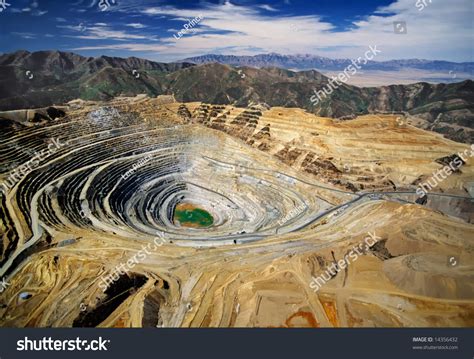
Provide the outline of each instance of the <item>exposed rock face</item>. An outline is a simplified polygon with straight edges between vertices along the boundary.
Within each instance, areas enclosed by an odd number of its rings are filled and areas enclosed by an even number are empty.
[[[159,98],[119,98],[107,104],[72,102],[65,117],[26,126],[8,118],[0,121],[0,185],[6,182],[14,169],[31,160],[31,154],[48,147],[52,138],[65,144],[41,159],[0,193],[0,277],[10,283],[0,296],[0,325],[8,327],[141,327],[473,327],[474,295],[473,205],[466,189],[474,175],[473,158],[466,159],[462,172],[445,179],[424,201],[417,201],[414,182],[443,166],[448,156],[470,148],[408,125],[400,126],[395,115],[368,115],[344,122],[316,116],[297,108],[241,108],[230,105],[199,103],[161,103]],[[173,221],[174,208],[184,203],[212,214],[213,224],[205,228],[189,228]],[[316,291],[313,284],[316,278],[326,278]]]
[[[56,107],[48,107],[46,111],[50,119],[54,120],[58,118],[64,117],[66,114],[63,110],[55,108]]]
[[[454,154],[452,155],[443,157],[436,160],[436,162],[445,166],[449,166],[453,169],[455,173],[459,173],[460,172],[460,168],[466,163],[458,154]]]
[[[424,196],[417,199],[416,202],[417,204],[424,205],[426,204],[428,200],[428,196],[426,195],[424,195]]]
[[[52,107],[42,108],[31,110],[21,110],[0,112],[0,117],[5,117],[11,121],[15,121],[19,125],[28,125],[41,123],[45,123],[65,116],[66,114],[64,110]]]
[[[222,131],[243,141],[257,149],[271,154],[284,163],[326,182],[341,188],[355,192],[375,188],[395,189],[416,185],[414,176],[410,182],[406,176],[402,182],[400,176],[383,174],[384,161],[375,161],[369,166],[365,166],[363,158],[355,162],[359,164],[354,164],[353,159],[336,158],[329,154],[339,151],[332,143],[320,137],[329,133],[333,134],[345,127],[345,122],[336,121],[317,125],[311,123],[313,116],[301,110],[277,108],[261,111],[254,108],[241,109],[229,106],[202,104],[197,105],[193,104],[181,104],[176,111],[186,123],[198,123],[214,129]],[[400,127],[397,116],[380,115],[374,116],[360,117],[364,122],[364,126],[356,127],[351,131],[347,130],[348,142],[352,144],[350,137],[355,136],[355,132],[360,131],[365,132],[361,136],[373,136],[381,130],[392,136],[392,141],[398,137],[401,144],[407,136],[413,136],[413,142],[417,136],[410,127]],[[293,119],[289,115],[302,120],[297,128],[292,124]],[[308,147],[309,142],[316,147],[317,151]]]
[[[157,103],[161,104],[165,104],[172,103],[176,102],[174,95],[161,95],[157,96]]]

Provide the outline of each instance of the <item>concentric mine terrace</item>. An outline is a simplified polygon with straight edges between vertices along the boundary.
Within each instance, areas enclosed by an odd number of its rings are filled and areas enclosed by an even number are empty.
[[[269,108],[261,104],[246,108],[198,103],[176,103],[171,98],[137,96],[104,103],[73,101],[55,111],[62,116],[52,119],[41,110],[0,113],[0,167],[3,192],[0,196],[1,272],[4,288],[0,296],[0,325],[16,327],[82,326],[123,327],[272,327],[474,326],[474,237],[473,216],[474,170],[470,147],[417,128],[393,115],[367,115],[346,122],[317,117],[301,109]],[[427,180],[454,155],[464,151],[468,158],[460,169],[442,181],[422,199],[415,193],[417,185]],[[317,292],[310,283],[362,242],[370,233],[376,236],[376,243],[364,249],[357,258],[335,272]],[[36,152],[54,148],[39,160],[31,161]]]

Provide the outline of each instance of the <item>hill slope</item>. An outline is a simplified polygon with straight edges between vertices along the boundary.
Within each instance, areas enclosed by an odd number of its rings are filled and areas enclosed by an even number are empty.
[[[76,98],[100,100],[105,100],[119,94],[130,95],[138,93],[146,93],[153,96],[163,93],[163,77],[167,74],[193,65],[183,63],[169,64],[150,61],[133,57],[127,59],[103,56],[97,58],[80,56],[76,54],[56,51],[43,51],[32,53],[25,51],[19,51],[12,54],[5,54],[0,57],[0,109],[13,109],[45,106],[55,103],[61,103]]]

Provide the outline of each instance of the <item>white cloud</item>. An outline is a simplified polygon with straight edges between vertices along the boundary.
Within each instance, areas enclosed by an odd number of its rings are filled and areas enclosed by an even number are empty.
[[[269,11],[273,12],[277,12],[278,10],[269,5],[265,4],[264,5],[260,5],[259,8]]]
[[[47,11],[36,10],[32,12],[32,16],[42,16],[46,14],[47,13],[49,12]]]
[[[12,32],[13,35],[15,35],[19,36],[24,39],[35,39],[36,37],[36,35],[32,33],[26,32]]]
[[[126,26],[131,27],[137,29],[141,29],[146,27],[146,26],[140,23],[128,23],[130,24],[126,24]]]
[[[250,55],[258,53],[275,52],[287,54],[307,53],[339,58],[343,57],[356,58],[362,55],[370,45],[376,45],[382,52],[376,60],[412,58],[440,59],[458,61],[474,61],[470,48],[474,40],[471,4],[471,0],[452,0],[448,2],[433,2],[421,12],[416,8],[414,0],[399,0],[388,6],[382,7],[366,17],[354,22],[352,28],[347,30],[337,30],[335,26],[317,15],[299,16],[268,16],[258,7],[232,5],[228,2],[218,5],[207,5],[200,9],[184,9],[167,6],[142,8],[141,13],[151,17],[165,16],[170,19],[183,18],[193,18],[201,14],[203,18],[195,28],[199,31],[197,35],[176,39],[171,36],[163,39],[158,44],[142,43],[122,43],[114,45],[80,47],[75,50],[94,49],[112,49],[147,52],[160,51],[160,55],[173,59],[208,53],[246,54]],[[129,35],[109,30],[106,38],[125,39],[151,39],[147,36]],[[393,21],[403,21],[407,23],[408,34],[394,34]],[[88,38],[97,39],[101,36],[97,33]]]
[[[33,1],[30,5],[29,7],[25,7],[21,9],[13,8],[12,7],[11,12],[16,13],[28,13],[32,15],[33,16],[42,16],[49,12],[48,11],[44,11],[37,9],[39,8],[39,4],[38,1]]]
[[[58,25],[57,27],[67,29],[76,32],[81,32],[81,35],[68,35],[68,37],[72,37],[80,39],[91,40],[121,40],[119,41],[128,40],[147,40],[154,39],[153,37],[142,35],[130,34],[123,31],[112,30],[105,26],[103,26],[107,24],[98,23],[90,27],[86,27],[81,24],[76,26],[72,25],[66,25],[62,26]]]

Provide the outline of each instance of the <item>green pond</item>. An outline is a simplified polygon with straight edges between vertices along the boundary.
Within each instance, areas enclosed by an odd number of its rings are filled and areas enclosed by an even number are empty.
[[[208,227],[213,224],[214,220],[211,214],[204,210],[199,208],[186,208],[180,209],[179,206],[175,209],[174,216],[174,220],[179,222],[182,226],[195,227]]]

